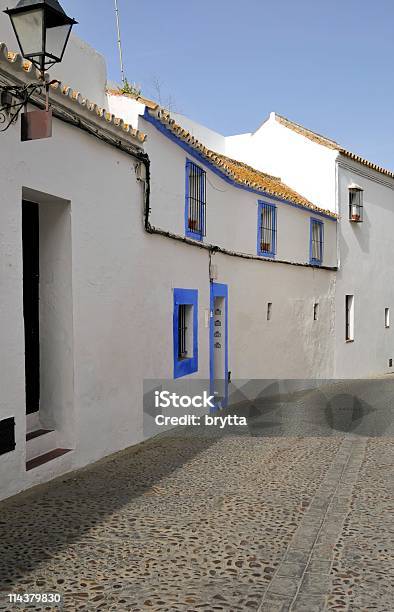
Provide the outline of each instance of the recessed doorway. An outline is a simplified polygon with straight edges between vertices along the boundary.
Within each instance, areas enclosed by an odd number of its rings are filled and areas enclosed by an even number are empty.
[[[40,395],[40,340],[39,317],[39,217],[38,204],[27,201],[22,201],[22,238],[23,260],[23,302],[25,345],[25,379],[26,401],[26,413],[31,414],[39,411]]]

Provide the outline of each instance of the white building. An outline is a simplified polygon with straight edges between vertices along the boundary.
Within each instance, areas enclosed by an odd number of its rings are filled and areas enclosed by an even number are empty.
[[[346,149],[337,143],[272,112],[269,117],[255,133],[226,138],[226,152],[243,161],[281,176],[284,181],[306,197],[320,206],[338,214],[338,272],[336,276],[335,355],[334,378],[354,378],[383,374],[393,371],[394,344],[390,320],[390,310],[394,305],[394,286],[387,273],[394,256],[393,230],[394,226],[394,173],[379,166]]]
[[[354,356],[351,367],[344,351],[367,345],[366,331],[359,322],[358,291],[354,274],[345,279],[345,265],[353,266],[358,254],[350,255],[350,249],[372,249],[364,233],[373,214],[364,200],[365,222],[341,230],[340,290],[354,296],[354,343],[343,344],[343,300],[336,287],[338,258],[337,211],[343,209],[336,200],[336,180],[347,197],[348,174],[340,184],[336,171],[342,153],[314,142],[320,155],[301,150],[306,136],[292,152],[280,144],[272,160],[263,137],[251,147],[251,135],[226,138],[181,117],[172,117],[152,101],[107,93],[104,59],[74,36],[67,56],[54,75],[62,82],[50,89],[54,117],[53,138],[21,143],[19,122],[0,134],[0,331],[2,355],[0,374],[0,499],[142,441],[143,436],[143,379],[202,379],[222,398],[222,404],[232,400],[227,378],[263,381],[247,390],[251,398],[260,391],[266,379],[317,379],[380,372],[378,350],[370,366]],[[28,64],[0,44],[0,83],[32,82],[36,77]],[[301,156],[310,154],[315,165],[314,184],[298,184],[290,169],[291,154],[301,168]],[[0,16],[0,39],[17,48]],[[319,172],[326,179],[321,190],[317,189]],[[289,134],[302,135],[277,122]],[[368,192],[363,176],[356,181]],[[385,295],[384,307],[390,306],[390,294]]]

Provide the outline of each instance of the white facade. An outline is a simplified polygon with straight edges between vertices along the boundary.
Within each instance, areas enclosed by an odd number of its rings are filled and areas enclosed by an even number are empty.
[[[334,377],[339,378],[355,378],[388,373],[393,371],[394,336],[391,327],[385,327],[385,308],[394,308],[394,287],[386,271],[393,257],[394,245],[392,238],[394,223],[394,178],[387,173],[373,169],[368,162],[353,160],[348,155],[341,153],[341,147],[331,143],[327,146],[315,140],[297,131],[282,125],[271,112],[270,118],[253,134],[226,138],[226,152],[241,160],[278,175],[289,185],[324,208],[338,213],[338,260],[339,268],[336,278],[335,337],[335,366]],[[355,184],[362,188],[364,201],[364,221],[360,223],[349,222],[349,187]],[[346,342],[345,295],[354,295],[354,342]]]
[[[390,359],[394,359],[394,336],[392,327],[385,328],[385,308],[394,309],[394,284],[391,280],[390,268],[394,255],[393,229],[394,225],[394,179],[384,176],[380,173],[340,156],[337,163],[338,169],[338,204],[341,215],[341,222],[339,226],[339,237],[340,266],[337,276],[336,305],[336,377],[355,378],[392,372],[393,368],[390,364]],[[349,196],[349,186],[355,183],[363,188],[363,223],[355,223],[348,220]],[[345,342],[345,295],[354,295],[354,342]]]
[[[253,134],[226,138],[176,114],[174,119],[209,148],[279,177],[321,209],[341,213],[341,235],[337,240],[337,221],[332,215],[237,184],[185,142],[171,136],[145,114],[145,104],[119,95],[106,96],[105,60],[75,36],[65,61],[55,72],[63,84],[51,93],[55,117],[52,139],[21,143],[19,124],[0,135],[0,330],[3,354],[0,372],[0,420],[15,418],[15,450],[0,455],[0,499],[142,441],[143,437],[143,379],[174,379],[174,289],[198,291],[197,332],[198,368],[189,374],[190,379],[210,379],[212,370],[212,279],[227,291],[228,359],[223,374],[237,380],[324,379],[339,376],[360,376],[384,371],[383,363],[390,357],[390,328],[384,328],[384,309],[394,303],[391,288],[378,273],[385,260],[391,261],[391,181],[338,157],[338,153],[294,133],[271,118]],[[39,247],[40,411],[26,417],[24,304],[23,300],[22,199],[39,204]],[[201,242],[185,237],[185,167],[189,159],[206,172],[206,234]],[[267,258],[258,255],[258,213],[260,201],[277,206],[277,247],[275,257]],[[346,220],[348,182],[358,182],[365,191],[365,221],[356,227]],[[324,248],[322,266],[310,265],[311,217],[324,224]],[[355,342],[344,343],[344,294],[355,295]],[[11,64],[0,47],[0,77],[2,81],[29,80],[18,59]],[[146,186],[141,168],[143,151],[150,159],[150,203],[149,226],[145,226]],[[70,451],[27,471],[26,462],[57,448]],[[52,433],[26,441],[26,433],[42,428]],[[65,115],[80,119],[85,131],[65,122]],[[0,39],[13,40],[0,17]],[[125,122],[147,135],[144,145],[140,134],[123,126]],[[340,272],[336,273],[339,246]],[[100,139],[85,130],[97,131]],[[108,104],[109,115],[101,110]]]

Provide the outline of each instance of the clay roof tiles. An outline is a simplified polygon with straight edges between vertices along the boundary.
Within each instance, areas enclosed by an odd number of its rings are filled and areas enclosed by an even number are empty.
[[[83,97],[81,93],[62,83],[57,82],[51,85],[51,90],[58,93],[63,96],[68,98],[75,103],[86,109],[103,121],[110,124],[117,129],[128,135],[134,140],[141,144],[146,140],[146,135],[140,131],[127,124],[121,119],[116,117],[103,108]],[[24,59],[20,54],[8,51],[6,44],[0,41],[0,68],[1,62],[5,62],[11,65],[16,70],[24,71],[33,79],[38,79],[40,75],[29,61]]]
[[[272,176],[256,169],[242,162],[233,159],[207,148],[189,132],[176,123],[168,111],[156,105],[155,109],[149,111],[149,114],[160,121],[169,131],[193,148],[208,161],[212,163],[228,176],[231,180],[240,185],[257,191],[261,191],[273,196],[281,198],[298,205],[306,209],[324,214],[334,219],[338,216],[331,211],[320,208],[282,182],[280,178]]]

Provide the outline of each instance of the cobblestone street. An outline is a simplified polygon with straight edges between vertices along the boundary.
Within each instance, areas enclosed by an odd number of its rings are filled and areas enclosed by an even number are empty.
[[[223,431],[182,430],[163,435],[71,475],[0,504],[1,551],[0,556],[0,610],[16,610],[7,603],[7,593],[61,592],[63,610],[178,611],[291,611],[346,610],[391,612],[394,608],[394,431],[392,422],[394,381],[393,376],[371,381],[344,382],[288,397],[262,398],[241,411],[248,418],[249,428],[229,428]],[[46,609],[32,605],[30,609]]]

